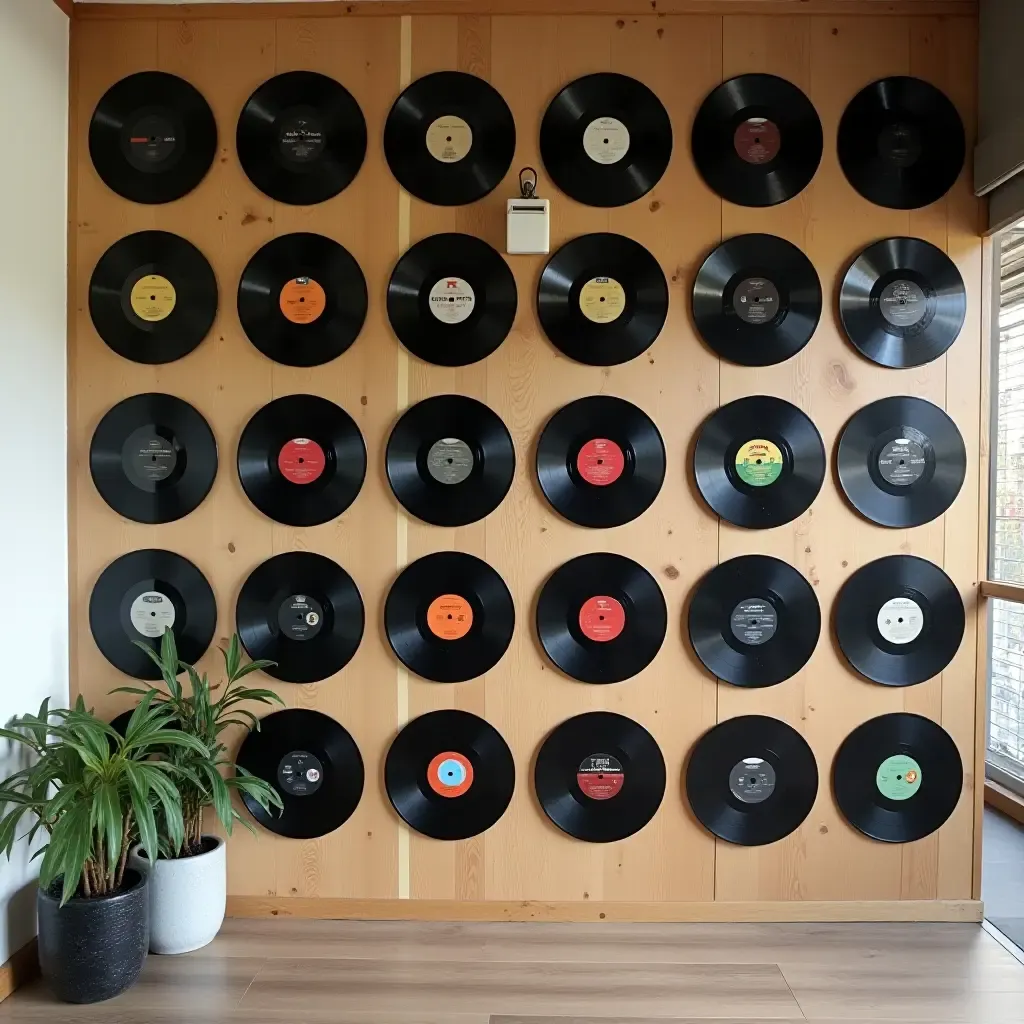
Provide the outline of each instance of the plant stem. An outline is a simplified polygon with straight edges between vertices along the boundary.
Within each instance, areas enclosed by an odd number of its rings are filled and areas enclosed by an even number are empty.
[[[130,829],[131,823],[131,812],[129,811],[124,814],[122,835],[121,852],[114,883],[115,889],[120,889],[123,882],[123,878],[128,854]]]
[[[92,895],[89,876],[89,864],[87,861],[83,867],[81,884],[83,889],[84,896],[88,899]]]

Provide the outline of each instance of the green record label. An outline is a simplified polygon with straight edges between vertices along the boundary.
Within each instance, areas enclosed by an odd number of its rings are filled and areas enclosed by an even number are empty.
[[[770,441],[763,439],[752,439],[741,445],[735,456],[735,463],[737,474],[744,483],[754,487],[767,486],[775,482],[781,474],[783,466],[782,453],[779,447]]]
[[[916,794],[921,784],[921,770],[918,762],[908,755],[894,755],[885,759],[878,768],[876,775],[876,784],[879,791],[890,800],[898,801],[907,800]]]

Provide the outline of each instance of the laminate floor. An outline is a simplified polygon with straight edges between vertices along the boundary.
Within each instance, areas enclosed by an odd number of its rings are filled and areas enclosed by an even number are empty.
[[[205,950],[179,957],[149,957],[140,984],[116,1000],[80,1008],[54,1003],[37,982],[0,1004],[0,1023],[207,1024],[698,1024],[764,1024],[781,1021],[812,1021],[818,1024],[878,1024],[897,1021],[926,1024],[1024,1024],[1024,967],[978,926],[949,924],[791,924],[679,925],[361,922],[235,919]]]

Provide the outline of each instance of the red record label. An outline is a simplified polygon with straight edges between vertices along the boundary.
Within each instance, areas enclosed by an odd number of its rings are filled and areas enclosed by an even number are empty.
[[[585,443],[580,450],[577,459],[577,469],[585,481],[596,486],[606,486],[617,481],[625,469],[625,456],[620,446],[613,441],[603,438],[595,438]]]
[[[580,629],[588,639],[599,642],[606,642],[616,639],[622,632],[625,626],[625,612],[621,602],[609,596],[596,596],[587,600],[580,609],[579,618]]]
[[[602,754],[595,754],[584,759],[578,767],[577,776],[577,785],[584,795],[594,800],[606,800],[618,795],[623,786],[625,777],[622,765],[614,756]]]
[[[433,791],[444,798],[452,798],[464,795],[472,786],[474,775],[472,764],[462,753],[446,751],[438,754],[432,759],[427,768],[427,781]]]
[[[308,438],[295,438],[285,444],[280,451],[278,458],[278,467],[283,476],[292,483],[302,485],[311,483],[320,477],[326,466],[326,459],[324,451],[318,443]]]
[[[776,124],[768,119],[753,118],[742,122],[737,128],[734,135],[734,145],[737,153],[745,162],[757,165],[769,162],[778,154],[781,146],[781,134]]]

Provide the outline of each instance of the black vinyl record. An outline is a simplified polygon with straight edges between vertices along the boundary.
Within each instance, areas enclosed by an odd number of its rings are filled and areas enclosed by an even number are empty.
[[[694,451],[694,469],[697,485],[705,501],[722,519],[745,528],[762,529],[785,524],[802,515],[817,497],[825,478],[826,460],[822,439],[812,421],[796,406],[772,396],[752,396],[728,403],[710,416],[702,426]]]
[[[90,627],[98,649],[114,667],[135,678],[153,680],[160,679],[160,671],[144,651],[135,646],[134,641],[142,642],[158,653],[163,632],[169,628],[174,633],[179,659],[188,664],[196,664],[210,645],[216,628],[217,610],[213,590],[198,568],[180,555],[160,549],[135,550],[119,557],[104,569],[93,587],[89,608]]]
[[[666,454],[663,440],[654,422],[638,407],[622,399],[600,395],[579,399],[565,406],[553,415],[544,428],[537,445],[536,466],[540,487],[553,508],[569,521],[584,526],[598,528],[621,525],[637,518],[653,504],[663,484],[666,470]]]
[[[263,83],[249,98],[242,110],[237,124],[236,144],[239,161],[247,176],[258,189],[276,201],[296,205],[318,204],[338,194],[354,180],[364,160],[367,143],[366,122],[357,102],[345,88],[330,77],[311,71],[293,71],[280,74]]]
[[[515,765],[511,751],[500,733],[484,719],[464,711],[447,709],[427,713],[412,720],[397,734],[386,755],[384,777],[387,794],[397,813],[411,827],[422,834],[438,840],[466,839],[486,831],[500,819],[510,803],[515,787]]]
[[[801,573],[782,560],[762,555],[745,555],[726,560],[708,572],[698,586],[688,612],[688,632],[694,651],[710,672],[720,679],[738,686],[759,687],[775,685],[796,674],[810,660],[819,639],[822,614],[813,588]]]
[[[326,556],[306,551],[294,551],[273,556],[256,567],[243,584],[236,605],[236,623],[241,642],[252,660],[268,659],[276,664],[264,670],[276,679],[293,683],[311,683],[325,679],[341,670],[352,658],[361,642],[364,626],[364,607],[356,584],[344,569]]]
[[[695,744],[687,764],[685,778],[687,798],[696,817],[713,835],[737,845],[756,846],[774,843],[795,831],[811,812],[818,791],[818,770],[813,752],[802,735],[786,723],[767,716],[748,715],[725,720],[707,731]]]
[[[642,829],[656,814],[664,795],[666,784],[666,768],[662,753],[654,737],[636,721],[604,710],[579,715],[562,722],[545,739],[537,755],[534,772],[536,794],[544,812],[557,827],[574,838],[589,842],[613,842],[627,838]]]
[[[252,504],[270,518],[291,526],[312,526],[327,522],[343,514],[356,498],[362,486],[366,470],[366,448],[357,425],[345,411],[330,401],[316,395],[290,395],[275,400],[262,407],[250,420],[242,432],[237,453],[237,470],[242,487]]]
[[[489,83],[472,74],[455,71],[439,71],[417,79],[402,92],[390,110],[384,128],[384,150],[389,167],[401,186],[415,197],[436,205],[449,206],[473,203],[491,192],[506,177],[517,145],[514,118],[504,99]]]
[[[658,338],[668,313],[668,289],[664,274],[653,255],[634,240],[610,232],[580,236],[562,246],[546,263],[538,284],[537,311],[545,334],[559,350],[575,361],[586,364],[608,366],[627,362],[644,352]]]
[[[194,87],[182,78],[161,71],[147,71],[131,75],[114,84],[101,98],[93,114],[89,129],[89,151],[96,171],[107,186],[126,199],[143,204],[162,204],[181,198],[198,186],[212,165],[217,152],[217,126],[209,104]]]
[[[800,89],[781,77],[760,73],[737,76],[717,86],[703,101],[692,128],[692,151],[697,168],[709,187],[728,202],[749,207],[768,207],[784,202],[799,194],[814,178],[823,152],[822,124],[812,103]]]
[[[879,206],[897,209],[917,209],[941,199],[957,180],[965,162],[966,144],[963,123],[955,107],[946,95],[934,86],[917,78],[895,76],[876,81],[857,94],[845,109],[839,124],[837,145],[840,165],[853,188],[869,201]]]
[[[394,267],[387,289],[387,313],[395,334],[408,350],[428,363],[447,366],[469,365],[490,355],[502,344],[512,327],[517,308],[517,291],[514,275],[501,255],[483,240],[466,234],[447,233],[429,236],[409,248]]]
[[[139,363],[156,364],[172,362],[194,350],[210,331],[218,310],[218,288],[212,266],[194,245],[177,235],[161,231],[143,231],[122,238],[107,250],[94,268],[89,287],[89,308],[92,321],[102,340],[117,354]]]
[[[957,746],[947,732],[934,722],[917,714],[893,713],[873,718],[854,729],[842,743],[833,762],[832,775],[833,792],[840,811],[853,827],[870,837],[884,842],[903,843],[919,840],[939,829],[956,809],[963,786],[963,765]]]
[[[346,823],[358,806],[364,786],[364,766],[360,752],[352,736],[336,721],[323,713],[309,709],[291,708],[271,713],[260,720],[260,727],[249,732],[242,743],[235,760],[239,767],[270,784],[282,798],[283,808],[266,811],[251,797],[243,793],[242,799],[253,818],[267,830],[289,838],[310,839],[327,835]]]
[[[921,239],[897,237],[880,240],[860,253],[846,272],[839,294],[839,312],[845,332],[854,345],[866,358],[886,367],[915,367],[932,361],[944,353],[958,337],[965,321],[967,300],[964,282],[955,264],[941,249]]]
[[[667,609],[664,597],[654,577],[638,563],[619,554],[593,553],[573,558],[554,571],[543,585],[537,604],[536,619],[539,639],[550,660],[570,677],[589,683],[603,684],[619,682],[637,674],[651,663],[662,646],[667,630]]]
[[[895,396],[877,401],[859,410],[846,424],[838,442],[836,460],[839,482],[848,500],[865,518],[884,526],[899,528],[918,526],[933,520],[944,513],[957,497],[966,477],[966,448],[957,426],[942,409],[923,399],[907,396]]]
[[[617,73],[598,73],[582,77],[564,86],[547,107],[540,129],[540,149],[545,168],[557,186],[570,197],[590,206],[611,207],[626,205],[646,195],[663,176],[672,154],[673,140],[670,116],[656,95],[644,83]]]
[[[965,629],[965,608],[956,586],[940,567],[922,558],[906,555],[893,555],[868,563],[847,579],[836,601],[834,619],[837,640],[844,655],[855,670],[872,681],[891,686],[905,686],[920,683],[937,675],[949,665],[960,647]]]
[[[468,397],[457,395],[441,395],[419,402],[402,415],[391,432],[386,449],[386,472],[393,492],[405,509],[425,522],[441,526],[460,526],[482,520],[499,506],[512,484],[516,462],[512,438],[500,417],[484,404]]]
[[[90,473],[97,490],[108,505],[126,518],[143,523],[166,523],[182,518],[200,505],[212,487],[219,466],[216,440],[207,422],[194,407],[180,399],[166,394],[150,393],[130,397],[117,404],[104,415],[93,434],[89,456]]]
[[[692,308],[695,325],[705,342],[720,356],[734,363],[749,366],[762,366],[783,362],[806,347],[817,327],[822,309],[822,293],[819,278],[810,260],[795,246],[786,240],[768,234],[748,234],[729,239],[716,248],[703,263],[695,278],[692,294]]]
[[[239,281],[237,304],[240,322],[251,343],[270,359],[282,364],[305,367],[321,365],[338,357],[352,345],[364,325],[368,302],[367,286],[359,265],[347,250],[333,240],[317,234],[299,233],[280,236],[267,243],[251,258]]]
[[[444,551],[425,556],[412,563],[399,574],[387,596],[384,615],[387,638],[395,654],[405,666],[423,678],[439,682],[461,682],[484,674],[496,665],[508,648],[514,631],[515,611],[512,596],[500,575],[482,559],[460,552]]]

